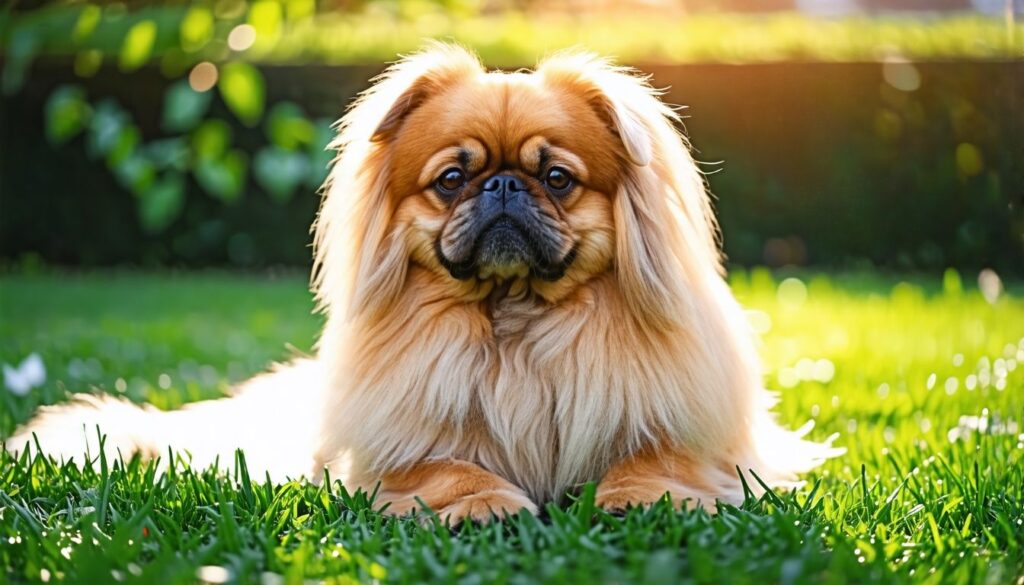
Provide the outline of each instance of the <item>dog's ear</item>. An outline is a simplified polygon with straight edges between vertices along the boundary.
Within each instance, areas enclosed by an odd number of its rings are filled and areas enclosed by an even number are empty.
[[[628,68],[613,66],[610,61],[587,53],[563,52],[548,58],[538,66],[538,72],[549,83],[566,87],[573,93],[586,99],[598,114],[618,136],[628,159],[634,165],[647,166],[653,158],[652,138],[645,122],[645,115],[640,108],[646,104],[635,99],[636,91],[639,85],[651,93],[643,78],[637,76]]]
[[[483,69],[474,55],[458,46],[433,42],[426,50],[406,57],[391,66],[363,92],[338,124],[339,135],[330,146],[339,152],[323,189],[324,197],[314,227],[315,256],[312,286],[316,290],[320,308],[333,315],[374,314],[387,308],[400,292],[408,259],[404,249],[404,239],[391,226],[395,202],[388,192],[392,165],[390,144],[410,114],[433,95],[466,77],[480,73]]]
[[[371,136],[371,142],[383,142],[394,136],[409,113],[422,104],[430,93],[432,83],[425,77],[416,79],[403,94],[398,97],[384,116]]]
[[[685,139],[676,129],[679,119],[675,112],[658,99],[658,92],[633,71],[588,54],[570,53],[557,55],[540,64],[538,71],[547,83],[565,88],[572,94],[583,96],[620,140],[625,161],[621,182],[613,204],[616,235],[615,270],[623,296],[637,318],[657,329],[685,326],[694,308],[688,300],[698,293],[697,289],[719,278],[721,270],[716,225],[702,177],[691,156]]]
[[[464,77],[482,72],[482,66],[475,56],[463,48],[456,45],[432,43],[426,50],[406,57],[389,68],[375,83],[373,87],[367,94],[373,93],[375,98],[379,93],[382,102],[391,102],[371,136],[371,141],[376,142],[386,141],[395,135],[408,115],[424,102],[427,98]]]
[[[637,166],[647,166],[652,161],[653,155],[652,137],[649,128],[645,125],[643,112],[629,98],[629,85],[637,83],[637,79],[624,70],[607,65],[595,71],[589,79],[591,83],[591,90],[587,97],[596,111],[617,134],[631,163]],[[586,68],[579,71],[586,74]]]

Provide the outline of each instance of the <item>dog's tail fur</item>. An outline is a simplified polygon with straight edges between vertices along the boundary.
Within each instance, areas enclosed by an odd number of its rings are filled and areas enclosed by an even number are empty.
[[[69,403],[45,407],[5,442],[8,452],[39,451],[59,459],[98,462],[101,449],[109,462],[121,456],[126,460],[137,453],[147,458],[167,457],[169,451],[191,458],[190,465],[199,469],[215,464],[229,472],[233,467],[237,448],[244,452],[249,473],[254,479],[268,475],[275,480],[312,476],[314,466],[312,457],[319,419],[317,408],[322,377],[320,364],[314,359],[303,359],[279,366],[242,384],[230,397],[191,404],[179,410],[165,412],[148,405],[141,406],[109,395],[78,394]]]

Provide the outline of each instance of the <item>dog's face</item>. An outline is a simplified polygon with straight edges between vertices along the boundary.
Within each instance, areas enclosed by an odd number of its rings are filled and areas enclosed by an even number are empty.
[[[397,221],[411,224],[406,236],[413,261],[452,281],[453,290],[466,290],[462,283],[501,285],[519,279],[544,295],[553,295],[608,269],[614,256],[612,200],[623,173],[622,144],[583,93],[571,84],[554,81],[539,74],[478,72],[450,76],[423,93],[418,104],[406,115],[389,139],[394,165],[389,191],[395,202]]]
[[[337,146],[343,151],[332,173],[317,229],[319,294],[329,306],[343,299],[349,309],[369,315],[379,314],[411,287],[428,287],[450,299],[481,300],[496,291],[555,304],[598,276],[610,275],[624,303],[640,318],[662,326],[679,320],[687,275],[714,273],[718,263],[713,221],[704,197],[702,180],[672,123],[677,117],[657,99],[654,91],[641,79],[587,55],[569,55],[547,60],[532,72],[488,72],[469,53],[453,47],[439,47],[399,62],[378,81],[345,116]]]

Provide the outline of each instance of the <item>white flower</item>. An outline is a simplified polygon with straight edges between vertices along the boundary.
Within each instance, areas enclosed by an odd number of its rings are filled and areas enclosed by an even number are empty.
[[[4,384],[14,395],[24,396],[33,388],[43,385],[46,380],[46,373],[42,358],[38,353],[33,352],[16,367],[12,367],[7,364],[3,364]]]

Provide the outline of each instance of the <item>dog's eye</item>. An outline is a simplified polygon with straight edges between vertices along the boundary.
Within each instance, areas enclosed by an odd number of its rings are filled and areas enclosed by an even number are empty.
[[[456,168],[449,168],[443,172],[435,182],[435,187],[437,191],[443,195],[449,196],[454,194],[458,190],[465,184],[466,180],[464,173],[460,170]]]
[[[573,180],[571,175],[565,168],[555,166],[548,170],[544,180],[545,184],[550,191],[557,194],[565,194],[573,187]]]

